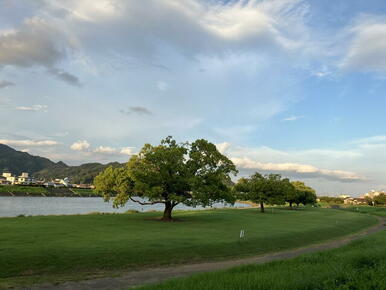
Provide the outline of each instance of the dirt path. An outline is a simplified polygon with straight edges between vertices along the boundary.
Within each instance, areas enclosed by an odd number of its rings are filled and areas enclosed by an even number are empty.
[[[252,257],[246,258],[223,261],[181,265],[177,265],[160,268],[153,268],[137,271],[129,272],[119,277],[109,277],[73,282],[67,282],[59,285],[43,284],[32,287],[22,289],[44,290],[51,289],[67,290],[104,289],[126,289],[130,287],[152,283],[157,283],[172,278],[183,277],[198,273],[227,269],[236,266],[248,264],[259,264],[281,259],[288,259],[296,257],[303,254],[337,248],[347,244],[350,242],[370,234],[383,230],[385,225],[386,219],[378,217],[379,223],[372,227],[357,233],[338,239],[296,249]]]

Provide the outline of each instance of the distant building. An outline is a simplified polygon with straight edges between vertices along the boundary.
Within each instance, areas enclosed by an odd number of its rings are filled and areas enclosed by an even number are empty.
[[[59,186],[56,187],[71,187],[70,181],[68,177],[67,177],[63,179],[55,179],[53,182]]]
[[[77,188],[86,189],[94,189],[95,187],[94,185],[90,184],[74,184],[73,186]]]
[[[366,199],[361,197],[357,198],[348,198],[344,199],[344,204],[349,205],[358,205],[367,204]]]
[[[2,176],[0,176],[0,185],[10,185],[11,183],[12,182],[8,181],[6,177]]]
[[[5,178],[5,182],[6,181],[10,184],[15,184],[16,180],[16,177],[14,176],[12,176],[12,174],[8,172],[4,172],[2,176]]]
[[[341,194],[343,195],[339,195],[338,197],[344,199],[349,198],[352,196],[345,194]]]
[[[29,176],[29,174],[25,172],[23,172],[17,179],[17,183],[20,184],[33,184],[35,183],[35,179]]]

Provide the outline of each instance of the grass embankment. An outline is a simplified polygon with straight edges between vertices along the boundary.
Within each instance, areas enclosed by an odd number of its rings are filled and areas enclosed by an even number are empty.
[[[84,197],[100,196],[91,189],[71,188],[66,188],[64,187],[60,188],[46,187],[40,186],[6,185],[0,185],[0,195],[7,196],[13,196],[11,195],[20,196],[48,196],[46,197],[54,196],[52,197],[59,196]]]
[[[186,278],[171,280],[165,283],[139,288],[144,290],[161,289],[182,289],[186,290],[195,289],[225,290],[230,289],[310,289],[386,289],[386,230],[355,242],[341,248],[328,251],[305,255],[294,259],[272,262],[266,264],[243,266],[224,271],[201,274]]]
[[[49,193],[48,189],[44,187],[38,186],[31,186],[13,185],[1,185],[0,188],[0,193],[4,193],[8,195],[11,193],[14,194],[34,195],[42,196],[42,192],[44,195],[49,194]]]
[[[322,209],[285,210],[276,209],[261,215],[257,209],[223,209],[219,210],[175,212],[175,216],[180,222],[166,223],[154,220],[161,213],[59,216],[44,216],[21,218],[0,218],[0,287],[19,285],[47,281],[61,281],[75,279],[84,279],[91,275],[116,275],[123,271],[137,268],[176,263],[189,263],[208,260],[223,259],[253,255],[293,248],[315,243],[345,235],[377,223],[374,217],[340,210]],[[246,238],[240,242],[239,236],[240,228],[246,231]]]
[[[377,215],[377,216],[386,217],[386,207],[376,206],[346,206],[341,208],[344,210],[361,213]]]

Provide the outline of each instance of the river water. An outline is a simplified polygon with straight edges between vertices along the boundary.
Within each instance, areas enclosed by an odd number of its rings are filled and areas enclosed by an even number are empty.
[[[159,211],[163,211],[163,204],[159,204],[143,206],[137,203],[130,201],[122,208],[116,209],[112,207],[112,203],[104,202],[102,198],[98,197],[90,197],[86,198],[78,197],[0,197],[0,217],[14,217],[20,215],[56,215],[79,214],[84,214],[94,212],[121,213],[128,210],[147,211],[154,210]],[[179,204],[174,208],[178,210],[199,210],[204,208],[198,207],[194,208]],[[216,203],[211,207],[218,208],[230,207],[232,206],[221,203]],[[241,203],[235,203],[234,207],[249,207],[249,205]]]

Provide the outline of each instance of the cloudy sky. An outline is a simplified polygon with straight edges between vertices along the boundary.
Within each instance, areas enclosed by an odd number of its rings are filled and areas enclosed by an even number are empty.
[[[146,0],[0,0],[0,142],[15,148],[73,165],[88,162],[125,161],[145,143],[158,143],[164,136],[173,135],[179,142],[203,137],[214,143],[238,165],[241,176],[255,171],[281,173],[286,176],[304,181],[317,189],[319,194],[348,193],[358,195],[371,189],[386,189],[386,2],[382,0],[303,1],[299,0]]]

